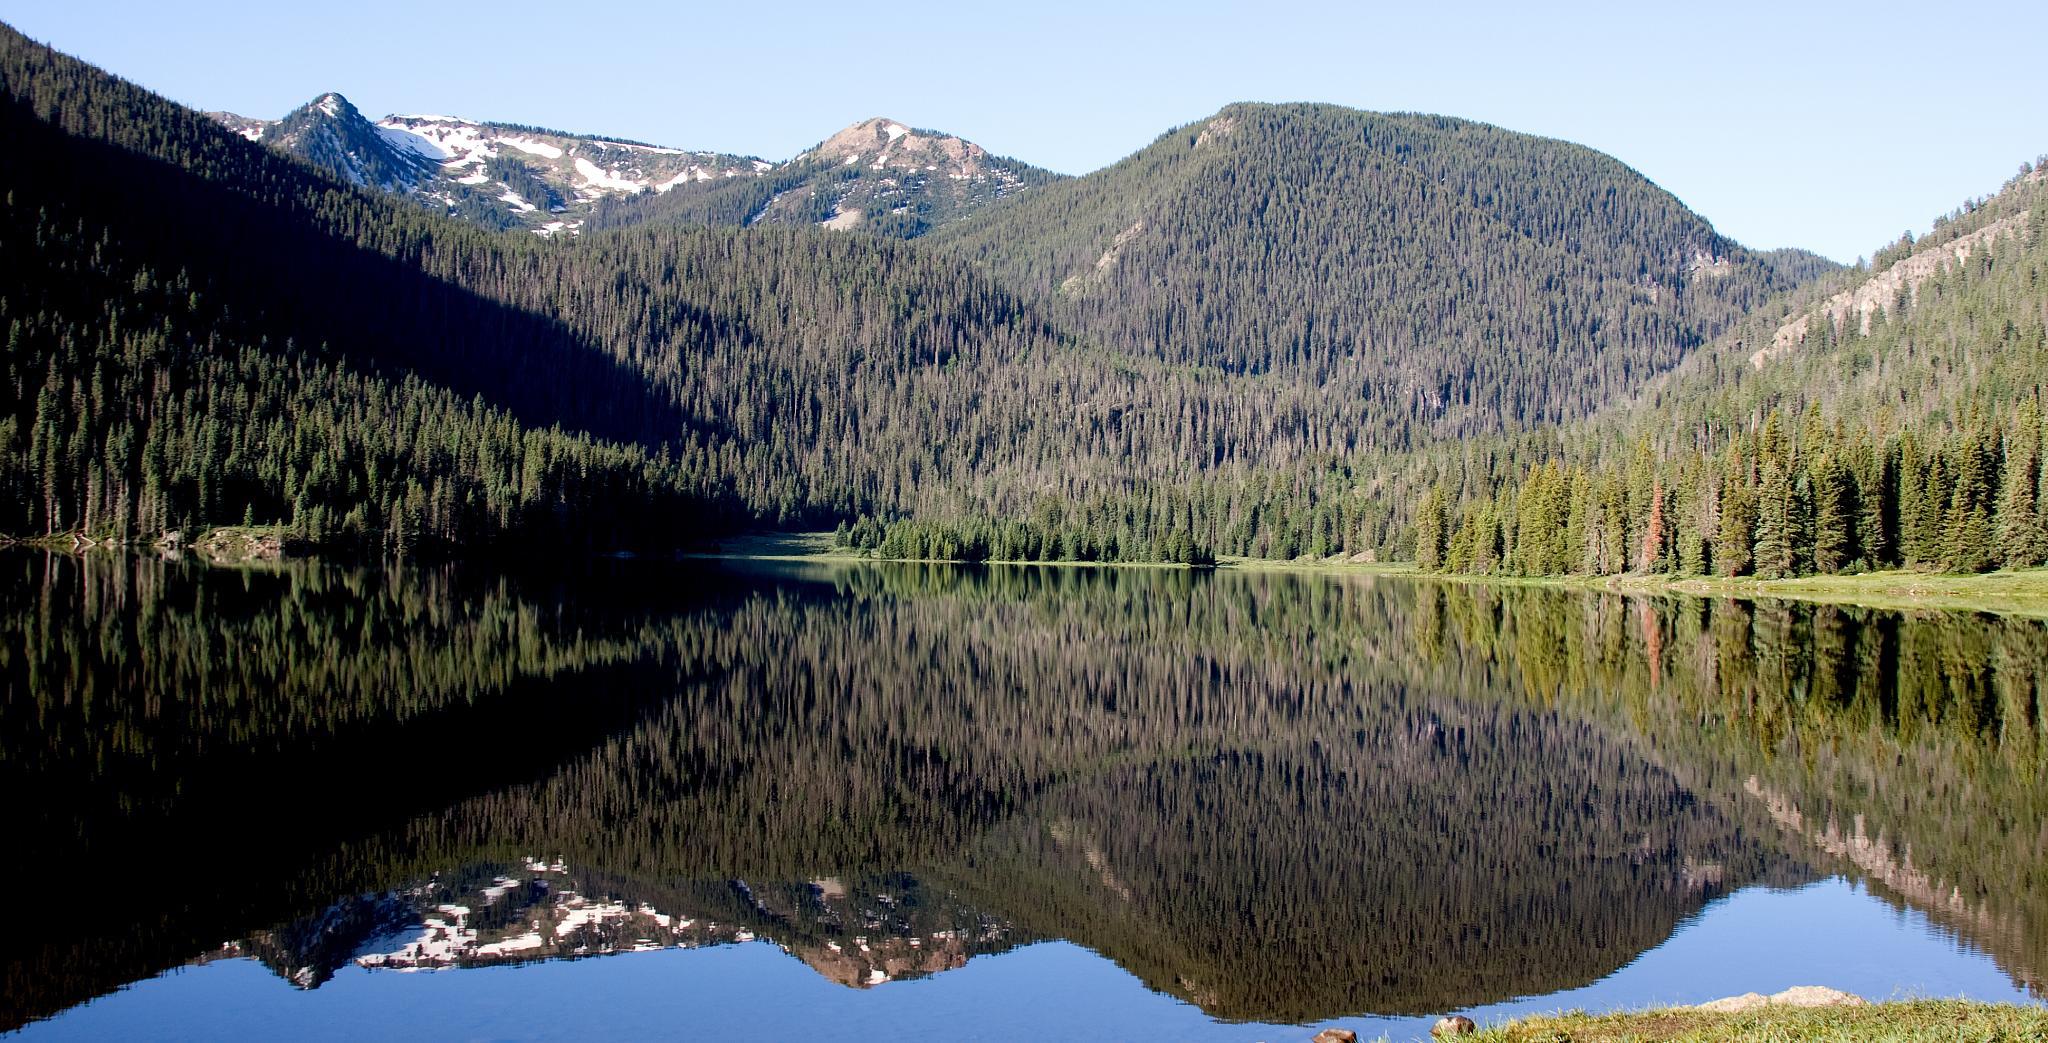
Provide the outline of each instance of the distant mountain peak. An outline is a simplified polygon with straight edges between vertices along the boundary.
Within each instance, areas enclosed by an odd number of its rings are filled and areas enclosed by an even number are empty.
[[[287,114],[283,119],[263,125],[259,134],[246,135],[301,157],[331,171],[357,185],[406,192],[434,173],[435,161],[393,144],[340,93],[331,91],[322,94]]]
[[[983,147],[956,136],[914,129],[898,121],[884,117],[874,117],[856,123],[836,133],[798,159],[836,160],[847,165],[865,165],[876,169],[927,170],[970,176],[982,175],[990,167],[990,156]]]
[[[887,237],[914,238],[934,227],[954,221],[1000,198],[1060,179],[1058,174],[990,153],[982,146],[953,135],[922,129],[882,115],[849,125],[785,163],[762,166],[763,179],[755,183],[680,185],[664,199],[625,200],[598,217],[609,228],[651,219],[738,225],[772,224],[814,226],[835,230],[857,229]]]
[[[276,121],[255,120],[225,112],[209,114],[238,133],[305,159],[357,185],[401,193],[447,212],[501,228],[524,227],[543,235],[575,234],[599,202],[612,197],[663,193],[684,184],[760,175],[772,165],[747,157],[664,148],[643,143],[441,115],[392,115],[372,122],[338,91],[323,93]]]

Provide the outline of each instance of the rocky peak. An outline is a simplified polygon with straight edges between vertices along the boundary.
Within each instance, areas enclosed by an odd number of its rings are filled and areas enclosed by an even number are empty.
[[[313,101],[310,106],[331,117],[340,118],[352,114],[359,115],[358,110],[343,96],[335,92],[328,92]]]
[[[954,136],[915,130],[902,123],[883,117],[875,117],[852,125],[834,134],[798,159],[835,160],[848,165],[864,165],[877,169],[934,170],[971,176],[983,173],[989,162],[988,152],[980,146]]]
[[[339,92],[326,92],[297,108],[275,123],[264,124],[254,138],[329,170],[359,186],[406,192],[433,174],[435,165],[431,160],[394,145]],[[248,137],[249,129],[240,129]]]
[[[308,127],[337,122],[349,125],[361,124],[366,127],[369,122],[347,98],[337,92],[326,92],[298,107],[271,125],[281,132],[301,132]]]

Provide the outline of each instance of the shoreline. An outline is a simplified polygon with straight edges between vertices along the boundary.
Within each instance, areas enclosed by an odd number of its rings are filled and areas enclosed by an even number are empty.
[[[1252,571],[1295,571],[1335,574],[1383,575],[1466,585],[1573,589],[1630,595],[1681,595],[1699,598],[1772,599],[1906,611],[1922,610],[1967,611],[2048,619],[2048,568],[1997,571],[1979,574],[1937,573],[1903,569],[1854,574],[1822,575],[1770,580],[1742,577],[1646,574],[1599,576],[1504,576],[1427,572],[1405,563],[1302,562],[1230,559],[1227,566]]]
[[[1601,1013],[1569,1012],[1526,1016],[1486,1026],[1469,1035],[1445,1036],[1475,1043],[1549,1043],[1563,1039],[1581,1043],[1703,1043],[1720,1039],[1764,1043],[1808,1039],[1863,1043],[1896,1043],[1996,1039],[2027,1040],[2048,1039],[2048,1007],[1971,1001],[1922,999],[1826,1006],[1799,1006],[1777,1003],[1732,1010],[1672,1007]]]
[[[1375,576],[1472,586],[1554,588],[1632,595],[1791,601],[1901,611],[1970,612],[2048,620],[2048,567],[1969,574],[1938,573],[1904,569],[1777,579],[1654,574],[1515,576],[1428,572],[1406,562],[1367,562],[1344,559],[1269,559],[1223,556],[1212,567],[1174,562],[991,559],[973,562],[942,559],[883,558],[834,547],[828,533],[754,534],[723,541],[712,549],[672,552],[674,560],[725,560],[823,564],[928,564],[1260,572]],[[192,539],[97,539],[67,532],[43,537],[0,537],[0,546],[75,554],[95,550],[156,550],[170,553],[193,552],[218,565],[309,557],[282,526],[221,526],[202,529]]]
[[[1463,585],[1571,589],[1630,595],[1796,601],[1897,611],[1960,611],[2048,619],[2048,567],[1973,574],[1938,573],[1904,569],[1771,580],[1687,575],[1627,574],[1608,576],[1505,576],[1426,572],[1410,563],[1220,557],[1212,569],[1228,571],[1380,576]],[[874,557],[831,547],[827,533],[748,536],[716,551],[682,555],[693,559],[786,561],[825,564],[889,563],[1201,570],[1205,567],[1168,562],[1024,561],[988,560],[978,562]]]

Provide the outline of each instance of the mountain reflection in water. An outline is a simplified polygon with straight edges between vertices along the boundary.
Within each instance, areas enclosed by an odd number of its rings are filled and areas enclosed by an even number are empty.
[[[14,1027],[189,961],[251,955],[297,986],[315,988],[341,968],[457,967],[766,939],[855,988],[926,975],[1042,938],[1075,941],[1217,1019],[1304,1023],[1343,1015],[1439,1012],[1580,987],[1635,960],[1718,894],[1845,874],[1986,953],[2037,997],[2048,956],[2047,628],[2030,620],[1456,585],[1390,578],[1128,569],[619,563],[517,576],[464,567],[222,569],[136,557],[0,554],[6,827],[22,841],[2,872],[26,902],[0,946],[0,1028]]]

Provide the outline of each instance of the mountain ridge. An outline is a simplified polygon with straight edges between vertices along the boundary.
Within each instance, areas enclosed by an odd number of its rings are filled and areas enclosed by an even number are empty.
[[[1115,165],[1000,204],[935,232],[931,245],[984,266],[1026,296],[1049,302],[1056,316],[1119,351],[1247,373],[1291,373],[1362,396],[1376,413],[1411,418],[1443,436],[1524,428],[1584,414],[1682,359],[1759,301],[1794,284],[1811,259],[1761,256],[1737,244],[1624,163],[1590,148],[1438,115],[1372,113],[1330,105],[1239,103],[1168,133]]]
[[[759,175],[772,165],[753,157],[669,148],[614,137],[571,133],[527,125],[424,114],[391,114],[373,122],[338,93],[328,91],[275,122],[218,111],[206,114],[244,137],[302,158],[356,185],[384,190],[491,228],[525,228],[542,235],[576,234],[600,201],[616,196],[666,192],[686,182]]]
[[[603,228],[642,223],[691,204],[649,205],[643,202],[682,189],[682,196],[721,196],[720,181],[773,180],[777,187],[738,221],[696,221],[692,223],[815,225],[839,231],[863,226],[886,236],[909,238],[989,201],[1044,183],[1057,175],[989,153],[969,140],[876,117],[848,126],[788,160],[773,162],[751,156],[675,148],[611,136],[571,133],[523,124],[430,114],[391,114],[372,122],[337,92],[326,92],[275,121],[221,111],[206,114],[240,135],[309,161],[357,185],[405,195],[455,216],[500,229],[524,228],[542,235],[579,234],[600,211]],[[870,162],[856,162],[867,144],[875,145]]]

